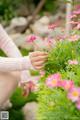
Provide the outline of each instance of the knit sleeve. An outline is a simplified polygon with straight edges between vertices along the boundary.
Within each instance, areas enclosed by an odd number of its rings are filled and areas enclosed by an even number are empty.
[[[0,48],[5,52],[8,57],[21,57],[21,53],[20,52],[12,40],[5,31],[1,25],[0,26]]]
[[[29,57],[13,58],[1,57],[0,58],[0,72],[6,72],[17,71],[28,70],[32,67],[29,65],[32,65],[28,63],[31,61],[29,61]],[[28,64],[26,64],[27,62]]]
[[[33,65],[32,67],[29,57],[28,56],[26,60],[23,60],[19,57],[23,57],[22,56],[20,52],[12,40],[5,31],[3,27],[2,26],[1,24],[0,26],[0,49],[1,49],[5,52],[8,57],[13,57],[11,58],[0,58],[0,71],[6,71],[4,72],[8,71],[21,70],[23,70],[21,76],[21,81],[22,81],[26,80],[27,82],[25,75],[26,77],[27,75],[27,69],[28,71],[30,67],[31,68],[33,69]],[[22,65],[22,61],[25,61],[25,66],[27,67],[22,66],[24,63]],[[15,58],[20,58],[18,59],[13,59]]]

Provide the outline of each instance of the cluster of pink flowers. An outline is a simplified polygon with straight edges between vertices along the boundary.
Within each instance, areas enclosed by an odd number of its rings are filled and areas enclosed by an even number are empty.
[[[39,37],[33,34],[28,36],[27,35],[26,42],[33,43],[35,40],[40,39]]]
[[[48,29],[54,30],[57,26],[57,24],[50,24],[48,27]]]
[[[80,88],[79,87],[75,87],[74,82],[71,80],[63,80],[61,79],[61,75],[58,73],[54,74],[53,74],[49,76],[48,77],[46,80],[46,85],[50,88],[55,88],[56,86],[56,88],[60,87],[67,91],[67,98],[76,104],[76,108],[80,110]]]
[[[68,38],[68,39],[70,42],[74,42],[79,40],[80,39],[80,35],[73,35]]]
[[[71,16],[69,17],[73,20],[70,22],[76,29],[80,30],[80,19],[79,21],[80,13],[80,5],[76,6],[76,9],[73,11]],[[76,22],[76,20],[77,20],[77,21]]]

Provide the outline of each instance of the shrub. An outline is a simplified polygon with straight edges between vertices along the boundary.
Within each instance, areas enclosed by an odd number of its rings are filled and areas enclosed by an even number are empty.
[[[72,84],[73,84],[77,87],[79,87],[80,83],[80,61],[78,64],[78,62],[80,59],[78,52],[76,48],[79,42],[75,42],[73,43],[69,41],[61,41],[63,42],[58,42],[55,48],[53,48],[49,54],[48,60],[45,67],[46,73],[46,75],[42,78],[40,84],[41,82],[41,86],[40,88],[38,100],[39,102],[38,119],[36,120],[79,120],[80,118],[80,109],[79,111],[76,107],[76,102],[70,101],[72,100],[68,98],[69,90],[66,91],[66,89],[69,89],[64,87],[66,86],[60,86],[64,83],[67,84],[66,82],[70,82],[72,86]],[[55,83],[57,82],[56,79],[58,79],[59,76],[53,77],[59,73],[61,77],[59,82],[61,82],[61,84],[59,86]],[[67,85],[67,87],[69,87],[70,84]],[[52,75],[52,80],[50,80]],[[70,81],[73,81],[73,83],[72,82]]]

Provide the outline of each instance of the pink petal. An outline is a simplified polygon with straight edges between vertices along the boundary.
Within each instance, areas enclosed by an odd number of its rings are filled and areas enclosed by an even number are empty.
[[[62,86],[65,90],[69,90],[73,88],[74,86],[74,82],[71,80],[65,80],[62,82]]]
[[[40,71],[40,75],[42,78],[45,74],[45,71]]]
[[[78,63],[78,61],[76,60],[70,60],[67,62],[71,65],[77,65]]]
[[[50,87],[58,87],[58,82],[60,81],[61,77],[62,76],[58,73],[51,75],[47,78],[46,83],[47,86]]]
[[[77,29],[80,29],[80,22],[77,26]]]
[[[80,99],[78,102],[77,100],[76,106],[79,111],[80,109]]]
[[[73,102],[75,102],[79,100],[80,92],[80,88],[75,88],[75,87],[71,89],[68,94],[68,99],[69,99]]]
[[[28,37],[27,35],[26,41],[32,43],[30,42],[34,42],[37,38],[38,40],[38,36],[33,35],[29,35]]]
[[[76,41],[80,39],[80,35],[74,35],[70,37],[70,41]]]
[[[80,9],[77,10],[73,12],[73,13],[77,15],[80,15]]]

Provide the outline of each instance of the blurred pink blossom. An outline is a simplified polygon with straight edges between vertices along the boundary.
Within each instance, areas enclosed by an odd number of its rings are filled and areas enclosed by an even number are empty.
[[[53,23],[55,24],[51,24],[47,27],[50,29],[54,30],[57,26],[57,24]]]
[[[78,23],[77,28],[79,31],[80,27],[80,23]]]
[[[67,35],[59,35],[61,36],[57,36],[57,39],[62,41],[63,40],[67,38]]]
[[[40,71],[40,75],[42,78],[45,74],[45,71]]]
[[[79,99],[76,103],[76,106],[79,111],[80,109],[80,97]]]
[[[60,86],[59,85],[59,81],[61,80],[61,75],[58,73],[51,75],[47,78],[46,83],[46,85],[51,88],[56,87]]]
[[[71,20],[72,19],[77,17],[77,15],[73,14],[71,15],[70,16]]]
[[[80,35],[73,35],[68,38],[69,40],[70,41],[75,42],[73,41],[78,41],[80,39]]]
[[[28,37],[27,35],[26,41],[30,43],[34,42],[35,40],[39,38],[38,36],[34,35],[29,35]]]
[[[76,10],[80,9],[80,5],[76,5]]]
[[[31,81],[24,83],[21,85],[23,89],[23,96],[27,96],[32,92],[38,91],[39,88],[38,83],[37,83],[34,81]]]
[[[74,82],[71,80],[65,80],[63,81],[62,82],[62,86],[65,90],[69,90],[73,88],[74,86]]]
[[[67,62],[71,65],[77,65],[78,63],[78,61],[76,60],[70,60]]]
[[[73,25],[77,25],[79,23],[75,21],[71,21],[69,22]]]
[[[52,44],[53,40],[54,40],[53,37],[49,37],[46,39],[48,42],[48,43]]]
[[[73,14],[78,15],[80,15],[80,9],[73,11]]]
[[[68,94],[68,99],[69,99],[73,102],[75,102],[79,100],[80,94],[80,88],[77,88],[75,87],[71,89]]]

